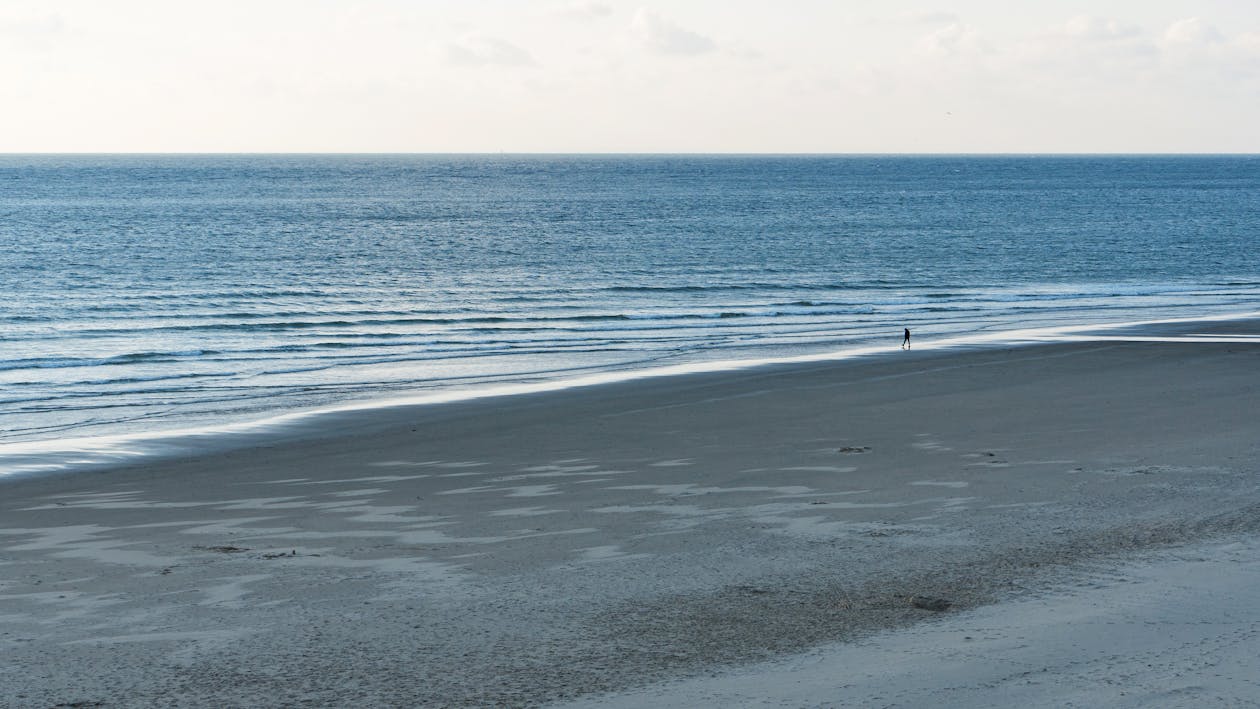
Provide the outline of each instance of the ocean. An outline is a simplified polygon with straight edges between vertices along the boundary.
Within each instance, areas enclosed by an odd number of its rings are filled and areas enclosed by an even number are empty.
[[[177,430],[261,420],[279,413],[506,384],[560,382],[594,373],[631,374],[673,365],[837,352],[883,344],[895,351],[906,327],[918,342],[1032,328],[1253,312],[1260,301],[1260,156],[453,156],[437,155],[7,156],[0,161],[0,453],[42,442]]]

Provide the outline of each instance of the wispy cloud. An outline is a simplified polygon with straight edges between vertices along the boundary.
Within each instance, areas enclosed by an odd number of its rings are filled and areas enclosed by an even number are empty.
[[[65,30],[66,23],[62,16],[54,12],[23,14],[0,12],[0,34],[30,37],[57,34]]]
[[[1126,23],[1113,19],[1106,19],[1088,15],[1081,15],[1072,18],[1062,25],[1052,28],[1048,34],[1078,40],[1098,42],[1108,42],[1132,40],[1141,36],[1142,32],[1138,26]]]
[[[571,0],[555,7],[555,13],[564,16],[579,19],[598,19],[613,15],[613,8],[606,3],[593,0]]]
[[[55,12],[20,12],[6,11],[0,7],[0,38],[4,38],[6,44],[42,51],[51,51],[60,37],[66,33],[67,23],[61,15]]]
[[[909,25],[946,25],[959,23],[961,18],[953,12],[941,11],[907,11],[899,14],[893,19],[895,23]]]
[[[1140,79],[1149,79],[1159,72],[1160,49],[1155,39],[1139,26],[1114,19],[1083,15],[1051,27],[1016,48],[1027,63],[1022,69],[1030,76],[1041,76],[1047,80],[1070,79],[1081,83],[1076,85],[1117,86]]]
[[[707,53],[716,49],[716,43],[708,37],[680,26],[652,11],[641,7],[635,14],[631,25],[632,29],[642,42],[658,52],[674,55],[692,56]]]
[[[1163,37],[1166,42],[1176,45],[1203,45],[1217,43],[1223,40],[1222,34],[1214,27],[1197,17],[1191,17],[1174,22],[1165,31]]]
[[[983,38],[976,28],[962,23],[954,22],[933,31],[924,36],[920,42],[920,48],[928,54],[941,55],[952,55],[983,54],[991,51],[991,47]]]
[[[447,61],[452,65],[475,67],[487,66],[508,67],[523,67],[537,65],[528,51],[503,39],[475,35],[468,35],[456,41],[445,45],[443,49]]]

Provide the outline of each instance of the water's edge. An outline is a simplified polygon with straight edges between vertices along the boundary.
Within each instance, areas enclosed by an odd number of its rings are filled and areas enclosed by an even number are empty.
[[[296,435],[318,436],[324,422],[335,416],[352,416],[359,413],[554,392],[634,381],[812,363],[836,362],[895,355],[904,351],[882,344],[800,355],[707,361],[660,367],[617,371],[544,381],[487,385],[406,396],[393,396],[303,410],[283,411],[248,421],[139,433],[30,441],[0,444],[0,482],[32,476],[103,470],[128,465],[225,451]],[[1191,333],[1192,325],[1260,319],[1260,311],[1220,315],[1012,330],[915,341],[910,352],[914,355],[944,356],[964,351],[1082,342],[1232,342],[1258,344],[1260,339],[1251,335]]]

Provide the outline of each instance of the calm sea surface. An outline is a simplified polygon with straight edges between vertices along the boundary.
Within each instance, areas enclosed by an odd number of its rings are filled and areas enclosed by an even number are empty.
[[[0,444],[252,420],[280,411],[438,390],[650,368],[685,362],[804,354],[884,342],[894,349],[905,326],[920,339],[1051,325],[1199,316],[1256,310],[1260,299],[1260,157],[1000,157],[0,156]]]

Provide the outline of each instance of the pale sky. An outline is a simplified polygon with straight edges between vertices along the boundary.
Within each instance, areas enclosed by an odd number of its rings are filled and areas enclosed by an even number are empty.
[[[1260,0],[962,0],[937,2],[777,0],[0,0],[0,152],[1260,152]]]

